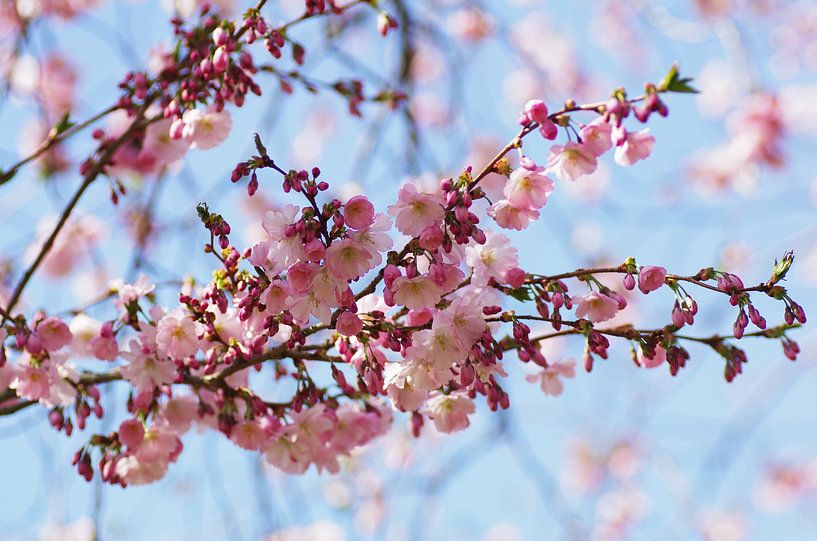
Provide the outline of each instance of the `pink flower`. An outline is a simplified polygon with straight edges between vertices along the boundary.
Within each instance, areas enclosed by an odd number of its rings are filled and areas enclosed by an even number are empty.
[[[73,318],[69,325],[69,330],[71,331],[73,338],[71,346],[71,351],[74,355],[83,356],[93,355],[89,345],[90,341],[94,339],[99,334],[102,324],[95,320],[84,314],[80,313]]]
[[[524,125],[534,122],[539,124],[539,131],[544,138],[552,140],[557,136],[558,131],[556,126],[548,117],[548,110],[546,104],[540,100],[531,100],[526,103],[520,122]]]
[[[41,267],[47,274],[53,277],[61,277],[70,274],[81,261],[103,240],[105,229],[103,223],[91,216],[77,215],[68,220],[56,238],[51,249],[43,260]],[[55,219],[50,217],[42,220],[37,226],[37,233],[36,238],[25,254],[26,264],[34,261],[46,239],[54,229]]]
[[[616,149],[615,154],[615,160],[619,165],[628,166],[648,157],[651,153],[655,142],[655,138],[649,134],[649,127],[637,132],[628,132],[626,139],[623,144]]]
[[[512,229],[520,231],[525,229],[529,226],[530,222],[539,218],[539,212],[525,205],[519,206],[507,199],[501,199],[489,207],[487,211],[488,215],[492,217],[501,228],[508,229]]]
[[[168,313],[158,322],[156,338],[157,349],[159,353],[174,360],[183,360],[196,354],[199,349],[199,341],[197,333],[196,323],[184,314],[180,308]]]
[[[530,121],[541,124],[548,121],[548,109],[544,101],[540,100],[529,100],[524,107],[524,113]]]
[[[295,292],[302,293],[308,291],[319,268],[318,265],[305,262],[299,262],[288,269],[286,275],[287,282]]]
[[[584,147],[589,152],[597,157],[603,154],[612,147],[612,140],[611,136],[612,128],[602,117],[600,117],[586,125],[582,126],[580,133]]]
[[[156,387],[173,382],[175,375],[175,365],[170,361],[157,359],[155,355],[144,351],[137,340],[130,340],[127,350],[122,351],[123,358],[129,362],[120,368],[123,377],[136,389],[142,391],[151,391]]]
[[[344,207],[344,220],[347,226],[357,230],[361,229],[373,223],[375,214],[375,210],[373,205],[365,196],[359,195],[348,200]]]
[[[442,293],[439,288],[432,280],[425,276],[418,276],[414,278],[401,277],[396,279],[393,284],[394,294],[394,299],[397,304],[412,309],[433,308],[441,298]]]
[[[49,381],[49,375],[47,370],[30,366],[26,366],[17,372],[10,384],[10,388],[15,389],[19,397],[29,400],[38,400],[47,398],[50,394]]]
[[[172,431],[178,435],[183,434],[189,430],[194,420],[198,418],[198,414],[199,410],[197,400],[194,396],[189,395],[173,398],[167,401],[161,411],[161,418],[167,429]],[[173,364],[169,362],[164,363],[168,365]]]
[[[537,374],[530,374],[525,377],[526,381],[533,383],[538,381],[543,392],[547,395],[554,396],[558,396],[562,394],[564,386],[560,378],[571,378],[575,377],[575,370],[576,364],[574,360],[554,362]]]
[[[144,140],[141,153],[145,155],[149,154],[159,167],[170,164],[182,158],[186,153],[190,147],[191,143],[189,139],[179,138],[173,138],[171,134],[171,127],[173,120],[169,118],[163,119],[151,124],[146,128]]]
[[[255,451],[264,447],[270,436],[264,428],[258,422],[246,420],[240,422],[232,428],[230,435],[230,439],[238,446],[246,450]]]
[[[555,145],[551,147],[548,160],[547,171],[555,174],[563,180],[569,180],[573,181],[580,177],[594,172],[597,167],[597,161],[595,155],[591,152],[583,145],[571,141],[564,145]]]
[[[71,332],[66,324],[58,318],[53,316],[47,318],[39,323],[36,328],[35,335],[41,342],[44,348],[50,352],[56,351],[65,346],[71,343],[73,337]]]
[[[640,366],[647,368],[655,368],[661,366],[666,360],[666,350],[660,345],[656,345],[654,356],[649,357],[642,352],[644,351],[639,351],[638,360]]]
[[[431,395],[423,410],[433,421],[436,429],[443,433],[450,433],[465,429],[470,425],[468,415],[475,412],[475,406],[472,400],[468,398],[466,394],[462,392],[454,392],[446,395],[435,390]]]
[[[444,216],[444,210],[439,198],[435,195],[418,192],[413,183],[405,183],[398,192],[398,202],[388,207],[388,213],[395,218],[396,227],[401,233],[412,236],[418,236],[428,227],[441,221]]]
[[[101,327],[98,335],[88,342],[88,347],[96,358],[101,360],[114,361],[118,357],[119,349],[112,330],[112,322],[105,322]]]
[[[531,168],[525,167],[518,167],[511,173],[503,192],[506,198],[514,205],[518,207],[527,207],[533,209],[537,209],[546,204],[548,194],[553,190],[554,184],[550,178],[543,174],[544,168],[533,165]]]
[[[376,214],[371,224],[362,228],[355,232],[349,234],[353,238],[370,252],[371,256],[371,264],[374,266],[380,265],[382,260],[381,253],[389,250],[394,243],[388,233],[392,229],[391,221],[385,214]]]
[[[129,419],[122,422],[119,427],[119,441],[131,449],[135,449],[140,445],[144,438],[145,431],[142,422],[136,419]]]
[[[429,393],[425,389],[415,389],[411,382],[411,374],[413,367],[408,364],[403,364],[395,362],[391,362],[386,364],[384,371],[384,385],[386,392],[396,408],[402,411],[414,411],[420,408]]]
[[[433,316],[436,324],[448,326],[456,336],[462,348],[467,351],[483,334],[487,327],[482,310],[482,304],[470,296],[457,297],[445,310]]]
[[[184,113],[183,118],[184,123],[183,136],[191,141],[190,148],[206,150],[219,145],[227,138],[232,126],[232,120],[229,112],[225,110],[219,112],[212,106],[203,112],[197,108]]]
[[[505,278],[509,285],[514,288],[519,288],[523,286],[527,276],[524,270],[517,267],[510,269],[505,273]]]
[[[518,266],[518,253],[506,236],[488,231],[486,235],[486,242],[482,245],[472,245],[465,248],[466,264],[473,269],[472,283],[476,285],[486,285],[491,278],[503,280],[507,271]]]
[[[150,462],[155,461],[165,462],[169,461],[181,443],[176,434],[164,427],[153,426],[148,430],[144,432],[142,441],[134,453],[140,461]]]
[[[666,275],[666,270],[664,267],[656,266],[642,266],[639,273],[638,282],[639,289],[645,294],[663,287]]]
[[[363,324],[359,317],[355,313],[351,312],[345,311],[338,318],[336,325],[336,330],[341,334],[345,336],[353,336],[359,333],[363,329]]]
[[[578,304],[575,310],[576,317],[589,319],[593,323],[603,322],[613,318],[619,310],[617,301],[610,296],[594,291],[574,299]]]
[[[141,485],[151,483],[160,480],[166,475],[168,468],[168,462],[164,461],[146,461],[138,459],[135,455],[128,454],[121,457],[116,463],[115,471],[117,476],[119,477],[129,485]]]
[[[347,238],[342,240],[333,242],[326,250],[326,265],[330,273],[335,277],[341,280],[350,280],[358,278],[367,272],[372,267],[370,262],[371,256],[370,252],[352,238]]]
[[[216,49],[213,58],[213,68],[216,73],[220,73],[224,71],[228,68],[229,62],[229,54],[226,49],[222,45]]]

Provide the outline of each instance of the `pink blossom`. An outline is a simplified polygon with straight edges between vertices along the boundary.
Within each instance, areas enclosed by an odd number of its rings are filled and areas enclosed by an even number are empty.
[[[530,121],[541,124],[548,121],[548,109],[544,101],[540,100],[529,100],[524,107],[524,113]]]
[[[611,135],[612,131],[612,127],[605,121],[603,117],[599,117],[586,125],[582,126],[580,133],[584,147],[589,152],[597,157],[602,155],[612,147],[612,140]]]
[[[216,49],[213,58],[213,68],[216,73],[220,73],[224,71],[228,68],[229,62],[229,54],[226,49],[222,45]]]
[[[184,123],[183,136],[191,141],[190,148],[206,150],[219,145],[227,138],[232,126],[232,120],[229,112],[225,110],[219,112],[212,106],[203,112],[197,108],[184,113],[183,118]]]
[[[551,147],[548,160],[547,171],[555,174],[563,180],[569,180],[574,181],[581,176],[593,173],[597,167],[597,163],[596,156],[583,145],[571,141],[564,145],[555,145]]]
[[[171,134],[171,125],[173,120],[169,118],[160,120],[149,125],[145,131],[145,136],[141,152],[143,160],[148,154],[156,163],[157,167],[161,167],[172,163],[182,158],[190,147],[190,140],[183,138],[174,138]]]
[[[482,310],[481,303],[469,296],[457,297],[446,309],[438,313],[434,319],[436,324],[448,326],[454,334],[463,350],[469,350],[473,345],[484,333],[487,327]]]
[[[42,344],[44,348],[50,352],[56,351],[65,346],[71,343],[73,337],[67,325],[57,317],[51,316],[40,322],[36,328],[35,334]]]
[[[25,366],[16,373],[10,384],[10,388],[15,389],[19,397],[29,400],[39,400],[47,398],[50,394],[49,381],[50,381],[48,371],[44,369],[31,366]]]
[[[531,168],[525,167],[518,167],[512,172],[504,189],[504,195],[511,203],[518,207],[527,207],[533,209],[537,209],[546,204],[548,195],[553,189],[554,183],[550,178],[543,174],[544,168],[535,166]]]
[[[394,243],[388,233],[392,229],[391,221],[385,214],[376,214],[371,224],[362,228],[355,232],[350,233],[350,236],[369,251],[371,255],[371,264],[374,266],[380,265],[382,261],[381,253],[389,250]]]
[[[620,165],[625,166],[629,166],[648,157],[651,153],[655,142],[655,137],[649,135],[649,127],[637,132],[628,132],[626,139],[623,144],[616,149],[615,154],[615,161]]]
[[[86,356],[93,355],[89,345],[90,341],[99,334],[102,324],[98,321],[94,320],[85,314],[80,313],[71,320],[69,327],[73,337],[71,348],[72,353],[79,356]]]
[[[183,396],[173,398],[167,401],[161,411],[161,416],[168,429],[178,434],[183,434],[189,430],[194,420],[198,418],[198,405],[195,396]],[[162,364],[166,366],[170,365],[172,368],[172,363],[166,361]]]
[[[183,360],[196,354],[199,349],[198,331],[196,327],[196,323],[184,314],[180,308],[166,314],[158,323],[157,328],[156,341],[158,352],[175,360]]]
[[[8,389],[11,383],[14,379],[16,375],[17,370],[17,366],[13,364],[9,363],[4,363],[0,368],[0,392]]]
[[[523,230],[529,226],[530,222],[539,218],[539,211],[526,206],[519,206],[507,199],[501,199],[490,206],[487,212],[496,222],[499,226],[506,229]]]
[[[523,286],[525,282],[527,275],[524,270],[517,267],[508,270],[505,274],[506,280],[511,287],[515,288],[519,288]]]
[[[134,454],[143,462],[161,461],[168,462],[176,451],[181,443],[178,437],[172,432],[163,427],[158,427],[154,426],[144,432],[143,439]]]
[[[359,333],[363,329],[363,324],[359,317],[355,313],[351,312],[345,311],[338,318],[336,325],[336,330],[341,334],[345,336],[353,336]]]
[[[310,263],[304,262],[299,262],[288,269],[286,275],[287,282],[295,292],[302,293],[308,291],[320,266]]]
[[[119,349],[114,335],[113,335],[111,322],[105,322],[100,328],[99,334],[88,342],[88,346],[93,355],[99,360],[114,361],[118,357]]]
[[[67,221],[65,225],[57,236],[51,248],[43,260],[41,267],[45,273],[53,277],[61,277],[70,274],[81,261],[103,240],[105,228],[102,223],[94,217],[86,215],[75,215]],[[25,254],[26,264],[34,261],[46,239],[54,229],[55,218],[45,218],[38,224],[36,238]]]
[[[122,422],[119,427],[119,441],[131,449],[135,449],[140,445],[144,438],[145,431],[142,422],[136,419],[129,419]]]
[[[347,238],[342,240],[333,242],[326,250],[326,264],[329,271],[334,277],[343,280],[353,280],[365,274],[371,267],[370,261],[371,255],[369,251],[352,238]]]
[[[466,247],[465,252],[467,265],[473,269],[472,283],[476,285],[485,285],[492,278],[503,281],[506,271],[518,266],[518,252],[511,244],[509,239],[505,236],[500,234],[495,234],[489,231],[486,235],[486,242],[482,245],[473,245]]]
[[[643,353],[643,351],[639,351],[638,360],[639,365],[646,368],[655,368],[661,366],[666,360],[666,351],[661,345],[657,345],[654,354],[650,357]]]
[[[638,286],[641,292],[646,294],[662,287],[667,273],[665,267],[655,266],[642,266],[639,273],[638,280]]]
[[[270,436],[264,428],[256,421],[243,420],[233,427],[230,433],[230,439],[238,446],[246,450],[255,451],[264,447]]]
[[[475,406],[473,402],[465,393],[459,392],[454,392],[446,395],[435,390],[430,396],[423,411],[431,418],[437,430],[444,433],[450,433],[462,430],[468,427],[470,423],[468,415],[475,412]]]
[[[578,303],[575,311],[576,317],[589,319],[592,323],[599,323],[613,318],[619,310],[617,301],[610,296],[594,291],[585,295],[574,298],[574,302]]]
[[[552,363],[537,374],[530,374],[525,377],[526,381],[533,383],[538,382],[543,392],[547,395],[554,396],[558,396],[562,394],[564,386],[560,378],[571,378],[575,377],[575,372],[576,362],[571,360]]]
[[[128,349],[122,351],[122,357],[129,362],[120,368],[122,376],[132,384],[134,388],[142,391],[147,390],[172,382],[175,376],[175,368],[172,362],[165,360],[160,360],[153,354],[144,350],[137,340],[131,340],[128,345]]]
[[[414,411],[420,408],[429,393],[423,389],[415,389],[411,382],[412,380],[411,375],[413,368],[409,363],[403,364],[395,362],[391,362],[386,364],[384,371],[384,386],[387,394],[397,409],[403,411]]]
[[[39,83],[38,93],[41,97],[42,103],[48,112],[54,117],[58,117],[71,110],[74,104],[75,87],[77,78],[76,70],[64,57],[55,53],[50,53],[43,63]]]
[[[405,183],[398,192],[398,202],[388,207],[388,213],[395,218],[397,228],[401,233],[412,236],[418,236],[428,227],[437,223],[444,218],[444,210],[439,198],[431,194],[418,192],[413,183]]]
[[[344,206],[344,220],[347,226],[357,230],[361,229],[372,224],[374,220],[375,210],[369,199],[361,195],[357,195],[348,200]]]
[[[525,125],[534,122],[539,124],[539,131],[544,138],[552,140],[557,136],[558,132],[557,127],[548,116],[548,108],[544,102],[540,100],[531,100],[526,103],[520,122]]]
[[[134,455],[129,454],[122,457],[117,461],[115,470],[117,475],[129,485],[139,485],[148,484],[160,480],[166,475],[168,468],[168,462],[164,461],[150,461],[140,460]]]
[[[393,286],[394,292],[394,299],[397,304],[412,309],[433,308],[439,301],[442,294],[439,288],[432,280],[425,276],[418,276],[414,278],[401,277],[396,279]]]
[[[432,279],[438,286],[443,293],[447,293],[455,288],[464,280],[465,276],[459,266],[453,264],[433,263],[429,268],[428,277]]]

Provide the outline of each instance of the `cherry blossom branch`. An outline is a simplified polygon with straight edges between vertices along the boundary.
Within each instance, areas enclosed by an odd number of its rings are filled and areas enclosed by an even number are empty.
[[[46,239],[34,260],[26,270],[12,292],[6,307],[1,324],[6,322],[7,316],[12,313],[28,283],[52,247],[58,235],[63,228],[85,192],[108,165],[115,152],[127,141],[138,128],[144,127],[142,120],[151,100],[147,100],[136,116],[132,124],[118,138],[106,145],[100,156],[94,161],[85,174],[80,185],[65,207],[52,231]]]
[[[73,124],[61,130],[60,126],[68,121],[66,116],[55,128],[54,126],[46,139],[37,149],[8,168],[4,171],[0,170],[0,186],[10,181],[16,174],[20,168],[39,157],[57,144],[74,135],[119,109],[119,105],[113,105],[101,111],[84,121],[77,124]]]

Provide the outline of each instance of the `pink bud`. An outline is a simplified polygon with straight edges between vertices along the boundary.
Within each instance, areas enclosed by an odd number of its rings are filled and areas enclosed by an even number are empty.
[[[223,72],[227,69],[229,62],[229,54],[224,47],[220,47],[214,52],[213,63],[213,67],[217,73]]]
[[[544,101],[538,100],[531,100],[526,103],[524,111],[528,118],[534,122],[541,124],[543,124],[549,121],[548,116],[548,109]]]
[[[521,287],[525,284],[526,275],[525,271],[517,267],[508,270],[505,274],[505,278],[507,282],[512,288],[516,289]]]
[[[666,275],[666,269],[658,266],[644,266],[640,269],[638,284],[641,291],[646,294],[650,292],[658,289],[663,286]]]
[[[363,323],[357,315],[351,312],[345,311],[338,318],[336,325],[336,330],[341,334],[345,336],[353,336],[359,333],[363,327]]]
[[[220,47],[226,44],[228,37],[226,30],[220,26],[213,31],[213,41],[216,46]]]

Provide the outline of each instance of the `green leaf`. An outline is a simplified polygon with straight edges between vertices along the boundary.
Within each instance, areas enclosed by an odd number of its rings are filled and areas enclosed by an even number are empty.
[[[63,133],[76,124],[69,120],[70,112],[66,112],[57,123],[54,128],[52,133],[56,136]]]
[[[259,134],[255,132],[254,139],[256,148],[260,155],[265,158],[268,157],[267,149],[263,145]]]
[[[522,302],[529,301],[533,300],[529,288],[525,287],[510,290],[507,294],[516,299]]]
[[[679,71],[679,67],[677,64],[673,64],[667,74],[657,88],[660,92],[693,93],[699,93],[699,90],[696,89],[689,84],[693,79],[690,77],[681,77]]]

